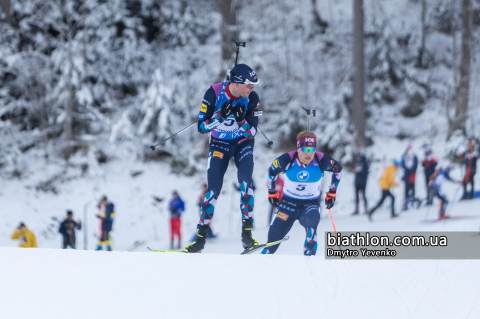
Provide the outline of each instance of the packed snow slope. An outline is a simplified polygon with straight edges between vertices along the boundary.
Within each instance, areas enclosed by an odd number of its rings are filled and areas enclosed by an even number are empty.
[[[236,232],[219,237],[216,241],[208,241],[203,254],[153,253],[142,247],[135,252],[104,252],[51,249],[24,249],[12,247],[0,247],[0,317],[45,318],[91,318],[296,318],[466,318],[480,318],[480,260],[324,260],[323,232],[333,229],[327,217],[319,225],[319,252],[314,258],[301,256],[305,230],[296,223],[292,229],[290,240],[282,244],[276,255],[238,255],[241,251],[239,236]],[[334,219],[338,230],[389,230],[442,231],[479,229],[478,200],[454,203],[449,213],[453,216],[466,216],[470,218],[422,224],[425,214],[434,219],[433,209],[423,208],[402,213],[398,219],[391,220],[386,209],[375,213],[373,223],[364,216],[352,217],[341,215]],[[255,237],[262,241],[266,239],[267,227],[257,227],[254,231]],[[151,245],[167,246],[153,241]]]
[[[2,319],[11,317],[44,319],[66,318],[204,318],[369,318],[480,318],[479,261],[327,261],[323,259],[281,255],[179,254],[79,251],[51,249],[26,249],[2,247],[0,251],[0,312]]]

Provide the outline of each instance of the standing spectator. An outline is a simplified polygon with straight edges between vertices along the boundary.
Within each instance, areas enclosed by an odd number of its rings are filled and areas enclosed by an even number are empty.
[[[424,157],[421,161],[424,168],[425,180],[426,184],[427,204],[428,205],[432,205],[433,197],[433,192],[432,194],[433,189],[429,186],[429,184],[432,174],[434,174],[438,162],[436,157],[432,155],[432,151],[428,145],[424,145]]]
[[[460,154],[460,157],[464,159],[464,163],[466,167],[465,177],[463,178],[464,192],[461,200],[468,199],[474,199],[474,177],[476,173],[476,168],[478,156],[478,152],[476,152],[473,140],[468,141],[468,147],[467,152]],[[468,196],[467,191],[467,185],[470,184],[471,186],[470,196]]]
[[[355,187],[356,197],[355,210],[352,215],[358,214],[358,208],[360,200],[359,192],[362,192],[364,203],[364,213],[367,214],[368,212],[368,206],[366,196],[366,186],[369,170],[369,166],[367,161],[364,155],[359,152],[355,153],[355,162],[354,166],[355,178]]]
[[[99,211],[99,215],[96,215],[99,220],[99,228],[98,244],[96,250],[102,250],[104,245],[106,245],[106,250],[111,252],[112,248],[110,242],[110,238],[109,234],[112,230],[115,215],[114,208],[114,204],[108,201],[106,195],[103,195],[98,206]]]
[[[401,165],[404,170],[404,174],[403,178],[405,186],[405,193],[404,202],[402,210],[407,210],[409,202],[412,204],[415,202],[415,182],[416,172],[418,165],[418,161],[417,156],[412,153],[411,147],[411,143],[409,143],[405,152],[402,157]]]
[[[81,228],[81,223],[73,220],[73,213],[71,210],[67,210],[67,215],[65,219],[60,225],[59,229],[59,233],[61,233],[63,237],[63,249],[66,249],[69,245],[72,249],[76,249],[76,240],[75,229],[80,230]]]
[[[20,239],[21,243],[20,241],[19,247],[28,248],[36,248],[37,246],[36,238],[34,234],[27,228],[23,222],[21,222],[17,228],[13,233],[11,236],[12,241],[13,240]]]
[[[393,218],[398,216],[398,214],[395,214],[395,209],[394,207],[395,199],[393,195],[389,190],[393,187],[398,186],[395,180],[395,175],[397,171],[399,164],[395,159],[393,163],[386,168],[380,180],[380,187],[382,191],[382,196],[380,200],[375,207],[374,207],[368,212],[368,216],[371,222],[371,216],[375,210],[379,208],[387,197],[391,197],[391,217]]]
[[[185,207],[184,203],[178,194],[176,190],[172,192],[173,197],[169,204],[170,216],[170,236],[171,234],[170,241],[170,248],[173,249],[174,247],[174,238],[176,234],[178,240],[177,249],[180,249],[181,241],[181,214],[185,211]]]
[[[202,192],[198,200],[197,206],[199,207],[199,213],[201,216],[201,209],[203,202],[204,199],[208,190],[206,183],[202,182],[201,185]],[[210,226],[207,232],[207,239],[212,239],[216,238],[216,235],[213,234],[213,231],[210,224]],[[192,240],[192,243],[195,239],[196,237],[196,233],[194,237]],[[234,185],[236,185],[235,182]]]

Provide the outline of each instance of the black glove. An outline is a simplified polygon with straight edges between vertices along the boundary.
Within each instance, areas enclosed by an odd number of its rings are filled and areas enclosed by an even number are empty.
[[[268,193],[268,199],[272,206],[277,207],[278,207],[280,203],[279,194],[275,191],[277,190],[269,190]]]
[[[233,114],[235,118],[236,122],[240,123],[241,122],[245,119],[245,107],[242,103],[238,103],[233,110]]]
[[[327,192],[326,193],[325,201],[326,207],[327,209],[331,209],[334,205],[336,197],[336,189],[331,189]]]
[[[227,119],[232,113],[233,111],[233,107],[231,103],[230,102],[226,102],[221,106],[220,113],[220,114],[223,119]]]

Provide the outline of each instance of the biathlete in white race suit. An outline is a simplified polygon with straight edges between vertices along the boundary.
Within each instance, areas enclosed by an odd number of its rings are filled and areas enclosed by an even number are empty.
[[[268,232],[268,242],[273,242],[284,238],[288,233],[296,220],[306,229],[306,238],[303,250],[306,256],[316,255],[317,245],[317,227],[320,220],[320,209],[319,202],[321,189],[321,180],[326,170],[332,172],[332,181],[325,199],[327,209],[333,208],[336,196],[336,191],[342,175],[342,168],[341,164],[324,153],[316,151],[316,135],[312,132],[305,131],[298,134],[297,139],[297,150],[283,154],[274,160],[268,171],[268,184],[269,200],[271,204],[277,207]],[[277,177],[281,173],[285,173],[282,200],[275,189]],[[262,250],[262,254],[272,254],[278,249],[279,244]]]

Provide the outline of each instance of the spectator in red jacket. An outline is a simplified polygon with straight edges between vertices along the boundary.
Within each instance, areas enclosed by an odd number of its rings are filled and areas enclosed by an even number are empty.
[[[170,230],[171,238],[170,245],[171,249],[175,248],[174,247],[174,241],[175,235],[178,239],[177,249],[180,249],[181,243],[181,214],[185,211],[185,206],[183,201],[180,197],[176,190],[172,192],[173,197],[169,204],[170,216]]]
[[[468,147],[467,152],[460,154],[460,157],[464,159],[464,163],[466,167],[464,180],[463,178],[464,191],[462,199],[474,199],[474,177],[476,173],[476,169],[478,156],[478,152],[475,151],[475,146],[473,140],[468,141]],[[468,196],[467,189],[467,184],[471,184],[470,196]]]
[[[409,143],[405,152],[402,157],[401,165],[404,170],[404,174],[403,178],[405,186],[405,192],[404,203],[401,210],[407,210],[409,203],[413,204],[416,200],[415,193],[415,182],[416,172],[418,164],[418,160],[416,155],[412,151],[411,147],[413,146]]]

